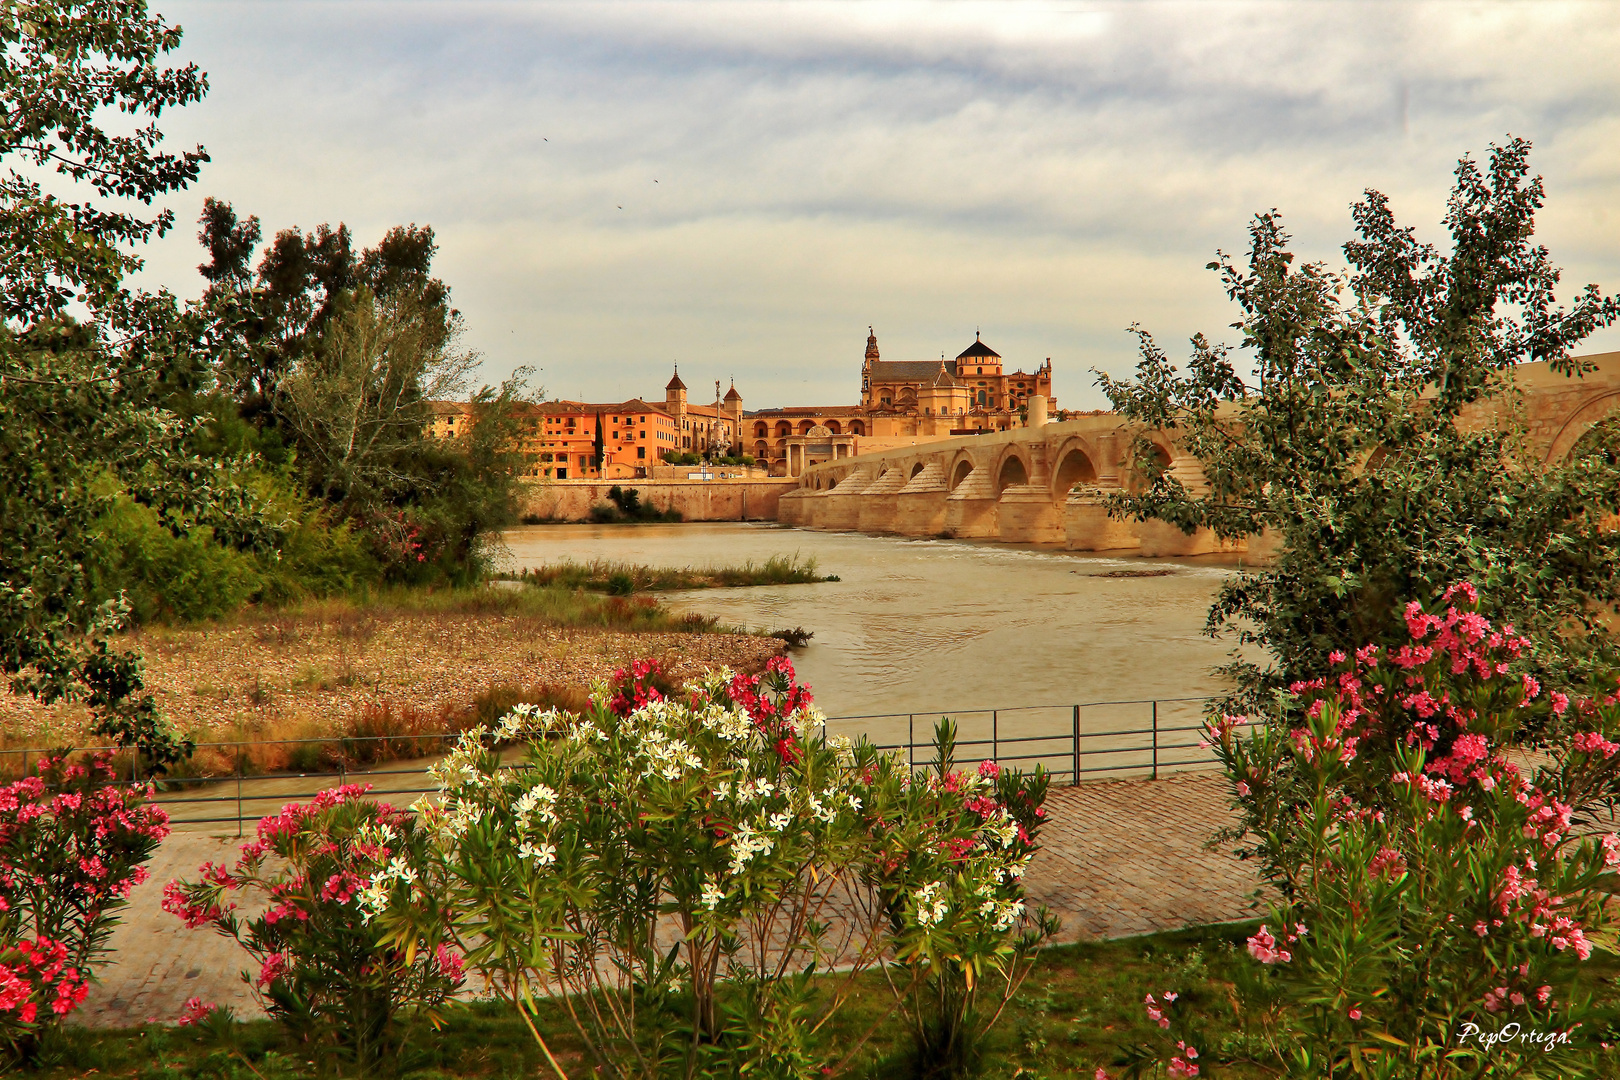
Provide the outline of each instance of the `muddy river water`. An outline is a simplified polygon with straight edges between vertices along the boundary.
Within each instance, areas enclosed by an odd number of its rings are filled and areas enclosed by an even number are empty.
[[[1144,729],[1151,723],[1151,699],[1160,699],[1160,722],[1167,728],[1195,717],[1200,705],[1168,700],[1204,697],[1222,688],[1209,670],[1228,658],[1229,644],[1201,635],[1210,599],[1234,564],[1207,559],[1151,560],[963,541],[890,538],[799,530],[767,524],[695,523],[633,526],[531,526],[506,532],[506,565],[513,569],[559,560],[610,560],[671,567],[728,565],[785,555],[815,558],[821,573],[839,575],[839,582],[663,594],[676,609],[703,611],[731,624],[766,628],[803,627],[815,634],[809,645],[793,652],[795,667],[831,717],[872,717],[842,725],[899,741],[912,729],[920,736],[941,712],[961,718],[965,734],[1005,737],[1069,729],[1073,704],[1082,704],[1086,733]]]

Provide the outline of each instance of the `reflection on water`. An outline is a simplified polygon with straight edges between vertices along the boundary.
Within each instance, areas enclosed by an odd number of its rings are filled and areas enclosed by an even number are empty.
[[[920,540],[798,530],[765,524],[695,523],[635,526],[532,526],[505,533],[512,570],[561,559],[607,559],[661,566],[725,565],[795,554],[816,559],[821,572],[840,576],[840,582],[666,594],[674,607],[708,613],[728,623],[769,628],[801,626],[815,633],[811,644],[793,654],[795,665],[829,716],[920,712],[1207,695],[1220,689],[1209,669],[1227,660],[1228,645],[1200,635],[1212,593],[1233,567],[1206,560],[1144,560],[958,541]],[[1111,570],[1173,569],[1158,577],[1101,577]]]

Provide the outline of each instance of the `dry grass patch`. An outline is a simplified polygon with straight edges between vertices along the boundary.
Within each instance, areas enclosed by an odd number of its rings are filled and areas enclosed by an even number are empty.
[[[273,613],[249,613],[228,622],[143,629],[122,642],[145,653],[148,686],[169,718],[200,744],[286,741],[288,746],[255,748],[243,766],[255,772],[321,767],[323,757],[344,756],[351,762],[376,752],[388,761],[429,745],[431,736],[495,718],[519,700],[578,707],[593,684],[638,657],[658,657],[678,680],[720,665],[753,671],[783,648],[779,640],[719,631],[712,619],[675,616],[651,600],[523,588],[385,595],[365,604],[329,601]],[[90,742],[83,708],[71,705],[46,707],[26,697],[0,696],[0,749],[85,745]],[[235,770],[234,748],[201,746],[196,765],[206,776]],[[325,749],[300,749],[294,740],[320,740]],[[13,772],[21,757],[7,757]]]

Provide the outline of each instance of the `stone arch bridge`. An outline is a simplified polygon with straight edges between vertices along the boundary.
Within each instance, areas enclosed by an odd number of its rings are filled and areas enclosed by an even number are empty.
[[[810,528],[925,537],[984,538],[1016,543],[1061,544],[1072,550],[1133,550],[1144,556],[1176,556],[1248,550],[1244,541],[1223,542],[1204,530],[1188,535],[1165,523],[1109,520],[1101,499],[1130,481],[1130,432],[1115,414],[1098,414],[1066,421],[861,454],[812,465],[801,474],[799,487],[781,496],[778,513],[781,521]],[[1588,357],[1598,369],[1582,378],[1564,378],[1540,364],[1519,365],[1513,376],[1523,395],[1523,417],[1532,450],[1548,462],[1567,455],[1592,424],[1620,407],[1620,356],[1619,352]],[[1157,432],[1152,441],[1160,462],[1194,491],[1205,482],[1199,463]]]

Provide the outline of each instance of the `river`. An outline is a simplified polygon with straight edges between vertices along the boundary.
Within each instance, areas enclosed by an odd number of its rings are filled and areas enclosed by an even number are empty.
[[[821,573],[839,575],[840,582],[662,594],[673,608],[709,613],[730,624],[771,629],[801,626],[815,634],[808,646],[793,651],[795,667],[829,717],[951,713],[989,739],[992,709],[1003,734],[1068,729],[1068,710],[1073,704],[1205,697],[1223,688],[1210,669],[1228,659],[1228,644],[1201,635],[1211,597],[1235,565],[1220,559],[1150,560],[958,540],[921,540],[799,530],[766,523],[689,523],[664,525],[572,525],[523,527],[506,532],[507,568],[516,569],[562,559],[619,561],[670,567],[730,565],[784,554],[815,558]],[[1142,730],[1151,722],[1151,705],[1086,708],[1086,730]],[[899,741],[912,723],[903,716],[845,725]],[[1192,722],[1198,704],[1160,705],[1161,723]],[[924,737],[928,720],[918,715],[914,733]]]

